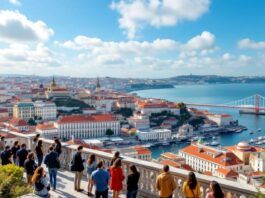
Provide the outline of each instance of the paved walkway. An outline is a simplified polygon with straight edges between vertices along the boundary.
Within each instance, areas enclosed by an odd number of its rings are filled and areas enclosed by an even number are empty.
[[[78,192],[74,191],[74,173],[67,171],[63,170],[59,170],[61,171],[58,171],[57,182],[57,189],[55,190],[56,191],[50,190],[51,198],[88,198],[87,193],[87,181],[86,176],[85,178],[84,176],[81,184],[81,188],[85,189],[84,190],[83,192]],[[120,198],[124,198],[126,197],[124,193],[120,195]],[[109,197],[112,198],[112,192],[109,192]],[[31,196],[26,196],[29,197],[33,197]],[[93,192],[94,194],[94,189]]]

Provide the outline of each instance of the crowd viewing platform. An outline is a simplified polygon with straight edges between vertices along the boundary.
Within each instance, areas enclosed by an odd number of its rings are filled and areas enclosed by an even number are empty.
[[[119,156],[118,152],[113,156],[109,153],[97,150],[84,148],[79,145],[68,145],[52,140],[40,138],[36,141],[36,137],[31,134],[24,134],[16,132],[8,132],[10,135],[14,136],[20,145],[30,151],[24,164],[18,158],[22,156],[21,147],[16,153],[15,157],[11,155],[7,158],[4,156],[12,145],[5,145],[5,150],[1,153],[2,162],[2,166],[9,163],[15,163],[25,168],[27,175],[24,179],[28,184],[32,185],[34,190],[32,192],[43,197],[47,197],[48,193],[53,197],[83,197],[97,195],[96,197],[111,197],[129,197],[134,197],[136,192],[138,197],[216,197],[215,192],[222,192],[224,197],[255,197],[259,191],[255,187],[247,184],[241,184],[236,182],[205,175],[171,167],[164,165],[123,156]],[[105,178],[107,182],[104,187],[101,178]],[[43,178],[43,172],[47,169],[47,176]],[[50,185],[50,191],[43,189]],[[31,162],[35,166],[30,166]],[[35,167],[33,169],[27,167]]]

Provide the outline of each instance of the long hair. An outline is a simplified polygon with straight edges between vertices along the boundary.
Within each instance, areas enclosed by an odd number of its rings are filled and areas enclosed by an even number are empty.
[[[96,158],[95,154],[91,154],[89,157],[88,162],[87,160],[88,165],[90,165],[94,163],[96,159]]]
[[[214,198],[224,198],[224,193],[223,193],[221,188],[218,182],[214,181],[213,180],[210,184],[211,188],[213,192]]]
[[[42,140],[38,140],[37,147],[42,147]]]
[[[61,142],[60,141],[57,137],[54,141],[56,144],[61,146]]]
[[[27,159],[31,159],[34,160],[34,154],[35,153],[31,152],[27,155]]]
[[[19,146],[19,141],[15,141],[13,144],[14,147]]]
[[[197,180],[195,174],[193,172],[189,172],[187,183],[190,189],[193,190],[196,188],[197,184]]]
[[[32,183],[34,184],[40,180],[43,175],[44,170],[43,167],[38,167],[35,171],[33,176],[32,179]]]
[[[113,167],[117,167],[115,168],[120,167],[121,167],[121,160],[122,159],[118,158],[114,161],[113,166]]]
[[[135,165],[131,165],[130,168],[130,170],[133,171],[131,172],[135,174],[138,173],[137,169]]]
[[[37,142],[40,136],[40,134],[36,134],[36,135],[33,140],[35,142]]]

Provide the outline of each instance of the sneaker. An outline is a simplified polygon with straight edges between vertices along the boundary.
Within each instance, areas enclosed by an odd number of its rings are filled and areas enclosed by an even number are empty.
[[[89,197],[95,196],[90,192],[87,193]]]
[[[76,191],[80,192],[85,191],[83,189],[79,189]]]

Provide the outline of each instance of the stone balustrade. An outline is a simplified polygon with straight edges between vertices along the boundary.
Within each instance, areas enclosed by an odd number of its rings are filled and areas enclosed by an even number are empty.
[[[130,165],[134,164],[137,168],[141,174],[139,185],[139,193],[141,197],[157,197],[158,193],[156,189],[156,177],[160,174],[162,169],[162,165],[153,162],[149,162],[127,157],[123,157],[122,164],[125,176],[127,176],[129,172]],[[210,181],[214,180],[218,182],[222,187],[222,188],[225,193],[227,198],[246,197],[254,197],[258,190],[252,185],[241,184],[237,182],[227,180],[209,176],[204,175],[196,173],[197,178],[200,183],[201,187],[202,197],[205,197],[206,191],[209,187]],[[184,197],[182,190],[182,186],[188,174],[188,171],[180,169],[172,168],[170,169],[174,177],[177,184],[177,188],[174,192],[174,198],[180,197],[178,198]],[[69,170],[71,160],[73,155],[76,151],[77,145],[67,145],[63,144],[62,153],[60,157],[61,167],[65,169]],[[110,164],[112,154],[100,151],[84,148],[83,158],[87,159],[90,154],[95,154],[98,161],[102,160],[107,168]],[[14,132],[9,132],[17,136],[18,140],[22,143],[26,143],[31,150],[33,136]],[[42,138],[45,151],[46,153],[48,148],[54,141]]]

